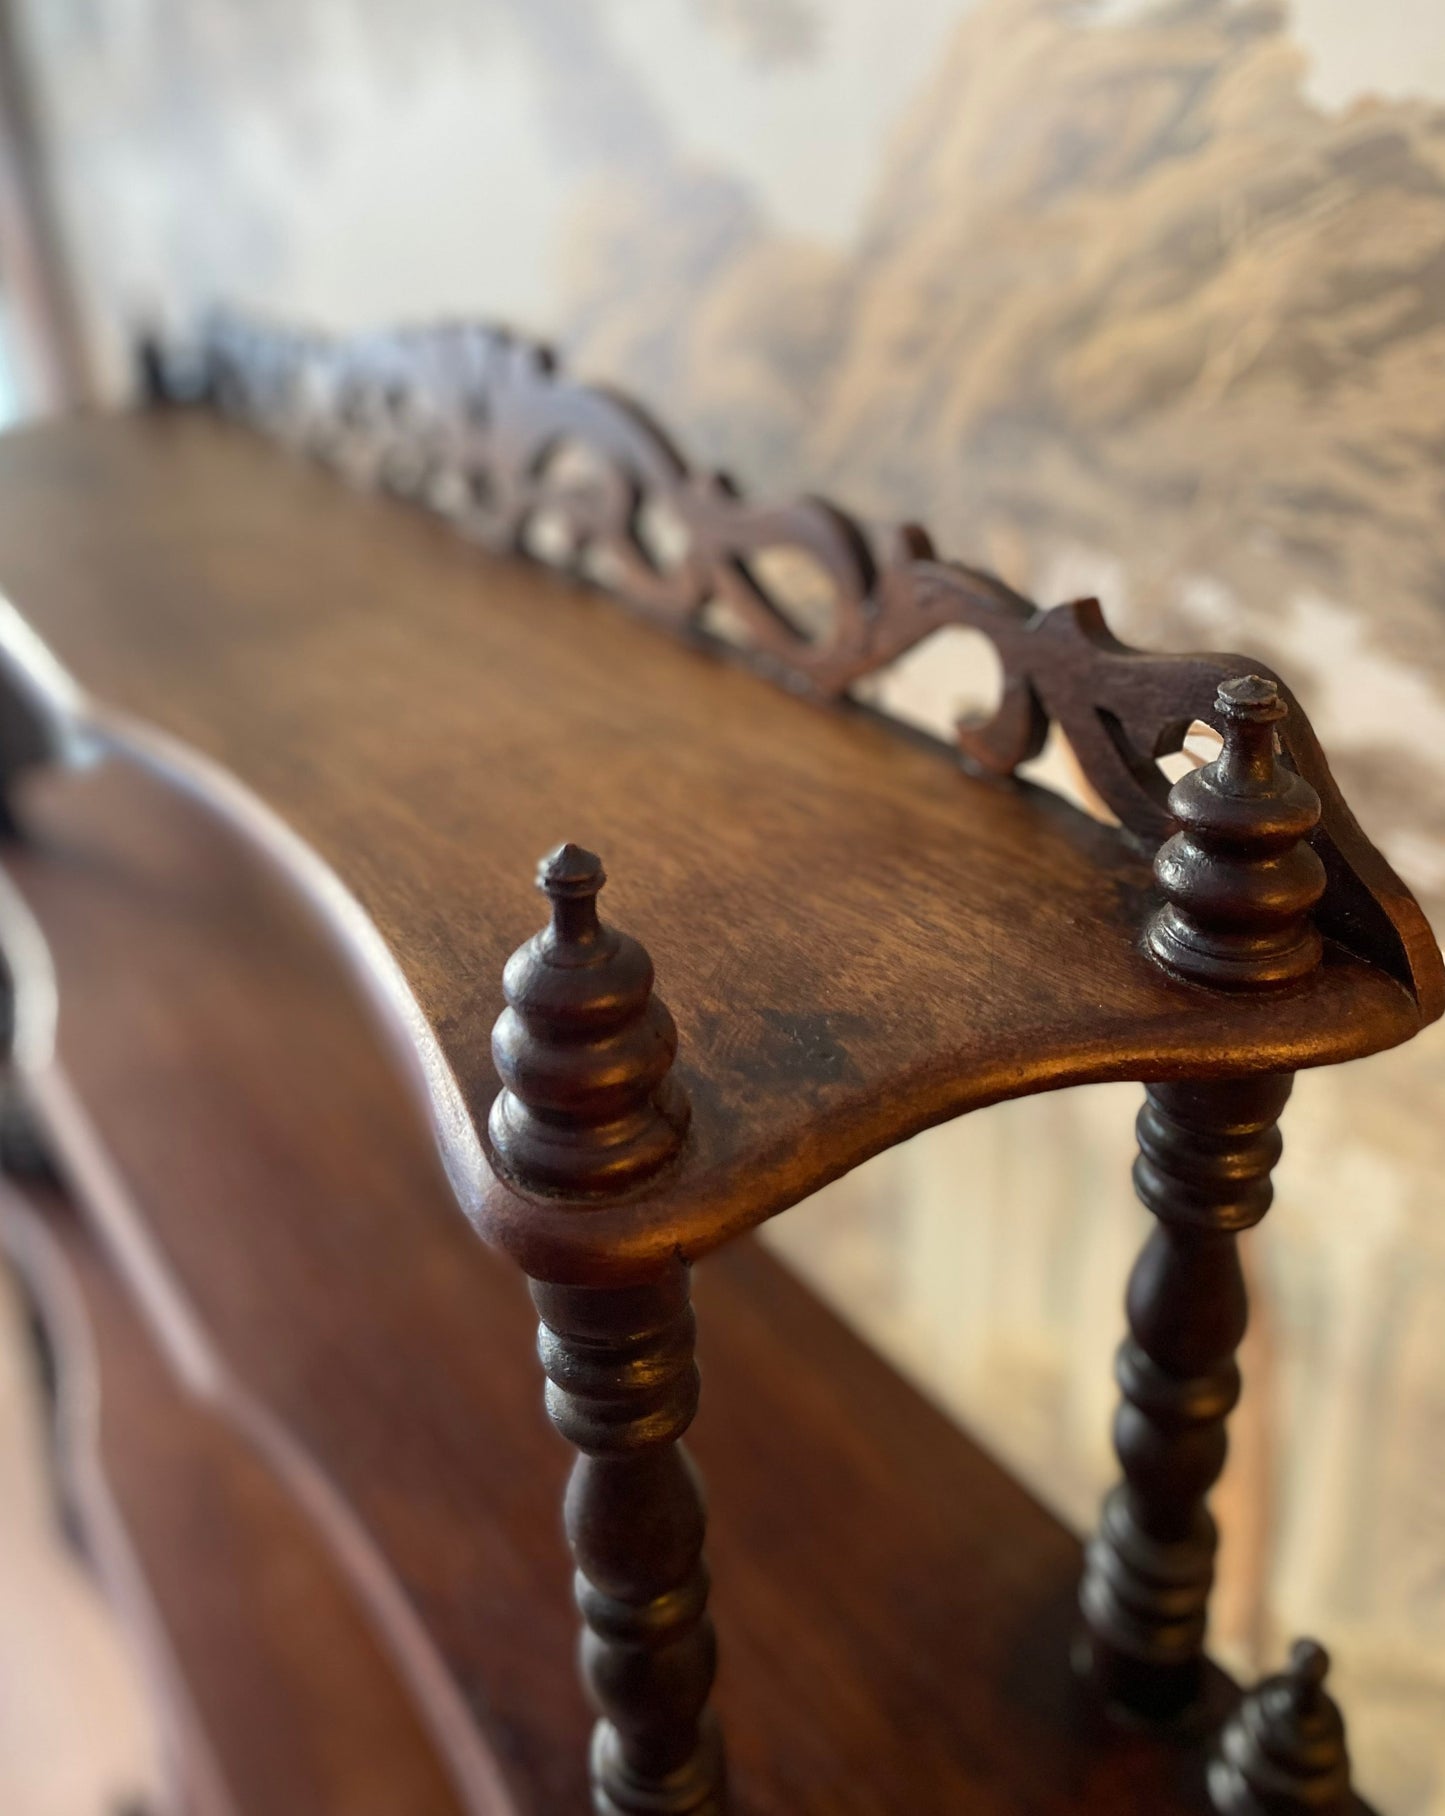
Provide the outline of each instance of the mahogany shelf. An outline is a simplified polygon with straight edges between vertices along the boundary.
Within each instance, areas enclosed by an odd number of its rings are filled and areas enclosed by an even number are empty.
[[[233,1816],[236,1811],[344,1811],[350,1816],[463,1816],[464,1810],[425,1722],[321,1536],[234,1425],[181,1385],[127,1290],[71,1207],[52,1188],[0,1189],[0,1238],[44,1331],[59,1374],[56,1441],[59,1479],[74,1521],[151,1679],[168,1771],[189,1816]]]
[[[86,1235],[53,1199],[40,1201],[98,1337],[105,1471],[235,1811],[274,1815],[449,1810],[548,1816],[585,1808],[585,1710],[571,1667],[572,1608],[555,1518],[567,1457],[539,1415],[531,1313],[517,1270],[474,1239],[456,1212],[423,1121],[396,1090],[394,1063],[327,932],[280,875],[202,804],[123,764],[87,776],[43,778],[25,798],[29,838],[4,863],[52,953],[60,1010],[55,1056],[30,1085],[84,1211]],[[874,1816],[903,1809],[1053,1816],[1193,1816],[1207,1809],[1198,1744],[1113,1729],[1081,1697],[1068,1660],[1080,1547],[1068,1532],[762,1251],[745,1242],[707,1260],[696,1281],[707,1404],[695,1446],[711,1485],[714,1572],[724,1663],[717,1696],[731,1746],[738,1809],[748,1816]],[[413,1801],[349,1802],[340,1771],[396,1741],[383,1788],[409,1767]],[[242,1553],[256,1567],[292,1571],[285,1602],[237,1569],[232,1517],[254,1533]],[[303,1770],[279,1793],[279,1766],[351,1743],[328,1783]],[[390,1654],[393,1682],[377,1675],[348,1624],[369,1623]],[[254,1593],[274,1611],[252,1656],[237,1605]],[[415,1758],[414,1719],[430,1724],[431,1774]],[[309,1530],[331,1573],[291,1555]],[[456,1709],[468,1713],[480,1744],[457,1747]],[[340,1571],[355,1607],[335,1606]]]
[[[165,732],[242,783],[321,857],[382,934],[413,1017],[406,1037],[437,1048],[425,1084],[462,1206],[533,1273],[579,1278],[671,1252],[702,1254],[901,1138],[959,1112],[1039,1089],[1092,1080],[1283,1071],[1347,1059],[1409,1038],[1433,1013],[1382,969],[1335,950],[1313,981],[1287,997],[1220,997],[1167,978],[1139,947],[1152,891],[1148,864],[1112,831],[1029,785],[979,781],[867,719],[805,707],[741,668],[684,646],[538,567],[487,554],[407,505],[358,496],[306,462],[202,415],[161,413],[42,426],[0,440],[0,584],[94,699]],[[694,1107],[689,1149],[665,1188],[579,1218],[499,1193],[477,1135],[498,1085],[489,1046],[504,961],[537,921],[527,878],[540,852],[566,838],[602,852],[610,873],[607,915],[644,941],[683,1037],[677,1067]]]
[[[1421,910],[1357,824],[1285,682],[1237,655],[1151,656],[1116,642],[1092,600],[1040,610],[985,573],[937,559],[917,527],[872,531],[820,499],[757,506],[683,455],[627,400],[564,382],[541,349],[464,326],[343,345],[223,323],[180,388],[194,404],[36,427],[0,441],[0,935],[11,1006],[3,1133],[12,1167],[35,1139],[64,1186],[3,1220],[64,1364],[99,1381],[101,1506],[137,1559],[132,1589],[177,1718],[179,1764],[206,1816],[359,1816],[370,1807],[508,1816],[828,1815],[1173,1816],[1344,1816],[1359,1809],[1319,1647],[1242,1697],[1204,1655],[1216,1539],[1207,1499],[1222,1467],[1247,1309],[1237,1238],[1266,1214],[1292,1074],[1404,1042],[1445,1009],[1445,965]],[[1130,1280],[1114,1436],[1121,1474],[1086,1550],[758,1248],[732,1240],[881,1149],[945,1118],[1037,1090],[1125,1077],[1145,1086],[1134,1186],[1155,1220]],[[887,725],[849,691],[945,624],[983,631],[1003,670],[998,710],[946,748]],[[1105,825],[1015,775],[1055,728],[1119,824]],[[770,550],[812,561],[831,589],[827,623],[791,615],[758,576]],[[701,1491],[680,1441],[697,1411],[692,1263],[708,1387],[695,1443],[712,1485],[708,1565]],[[1220,731],[1220,756],[1168,789],[1158,766],[1201,718]],[[574,1558],[593,1740],[575,1670],[558,1503]],[[670,564],[642,548],[645,511],[671,509],[687,550]],[[519,558],[550,515],[569,539],[570,576]],[[358,496],[299,450],[365,474],[412,497]],[[145,365],[157,401],[177,403],[165,359]],[[585,584],[601,561],[635,615]],[[723,1663],[713,1706],[712,1569]],[[567,449],[592,457],[591,479],[565,478]]]

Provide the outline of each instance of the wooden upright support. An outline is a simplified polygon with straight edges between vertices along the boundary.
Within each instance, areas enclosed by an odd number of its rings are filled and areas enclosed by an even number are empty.
[[[0,602],[0,804],[26,767],[104,759],[93,778],[50,776],[13,794],[33,833],[2,852],[21,912],[0,917],[21,981],[23,1087],[85,1203],[73,1250],[107,1324],[116,1282],[204,1360],[207,1319],[221,1320],[233,1404],[250,1397],[332,1496],[303,1510],[341,1546],[335,1588],[358,1605],[467,1804],[567,1811],[587,1800],[552,1657],[518,1668],[530,1611],[487,1605],[549,1553],[549,1496],[506,1275],[450,1210],[531,1280],[551,1415],[576,1456],[566,1507],[597,1724],[591,1794],[600,1816],[717,1816],[724,1799],[699,1490],[682,1447],[698,1397],[688,1266],[918,1130],[1010,1097],[1113,1077],[1147,1081],[1135,1182],[1157,1225],[1132,1276],[1117,1433],[1120,1470],[1081,1590],[1093,1661],[1110,1700],[1165,1718],[1196,1702],[1215,1549],[1206,1501],[1222,1466],[1246,1308],[1236,1237],[1265,1213],[1291,1073],[1391,1049],[1445,1013],[1445,965],[1426,918],[1358,826],[1299,707],[1231,654],[1154,655],[1120,643],[1091,599],[1041,609],[998,580],[814,498],[749,499],[618,394],[569,381],[542,347],[476,324],[329,339],[223,317],[189,355],[149,354],[145,385],[180,409],[0,436],[0,542],[16,607]],[[1054,1694],[1052,1593],[1073,1541],[766,1261],[751,1252],[717,1259],[719,1458],[736,1511],[739,1656],[727,1721],[743,1793],[796,1815],[1007,1808],[1163,1816],[1201,1800],[1204,1749],[1107,1735]],[[649,906],[648,931],[689,1044],[683,1065],[644,950],[598,920],[599,862],[567,845],[542,866],[551,924],[509,959],[518,880],[498,858],[567,803],[672,877]],[[1001,669],[996,709],[942,747],[888,734],[873,682],[950,627],[984,637]],[[353,495],[208,418],[214,408],[459,527],[470,547]],[[1007,785],[1059,734],[1120,835],[1031,788]],[[137,1480],[136,1523],[192,1632],[168,1539],[179,1501]],[[1165,800],[1156,760],[1217,712],[1224,754]],[[597,579],[674,638],[624,624],[580,582]],[[319,1703],[295,1732],[301,1768],[336,1729]],[[488,1048],[477,980],[504,978],[507,1005]],[[1253,1796],[1277,1728],[1235,1760]],[[353,1336],[354,1368],[323,1394],[317,1371]],[[1018,1565],[970,1585],[969,1562],[1008,1551]],[[1157,915],[1139,843],[1160,841]],[[800,558],[827,610],[792,597]],[[253,1764],[250,1721],[225,1763]]]
[[[1105,1502],[1098,1531],[1088,1549],[1082,1597],[1095,1669],[1107,1698],[1145,1716],[1168,1718],[1192,1703],[1198,1694],[1217,1535],[1206,1499],[1225,1465],[1226,1421],[1241,1391],[1235,1353],[1247,1324],[1247,1302],[1236,1237],[1263,1217],[1272,1198],[1270,1173],[1282,1147],[1276,1121],[1292,1088],[1289,1074],[1247,1080],[1150,1086],[1138,1122],[1140,1153],[1133,1172],[1137,1195],[1158,1220],[1131,1274],[1127,1295],[1129,1332],[1117,1356],[1116,1373],[1122,1396],[1113,1430],[1123,1478]]]
[[[700,1486],[680,1441],[696,1412],[698,1386],[688,1268],[672,1261],[658,1273],[627,1284],[590,1286],[533,1281],[549,1415],[579,1454],[566,1495],[565,1525],[577,1568],[576,1593],[584,1624],[581,1664],[600,1718],[590,1759],[594,1807],[600,1816],[720,1816],[724,1806],[722,1745],[707,1702],[716,1664],[702,1551],[705,1521]],[[639,943],[599,922],[595,900],[605,876],[595,855],[566,844],[542,862],[538,882],[553,903],[551,924],[513,956],[503,977],[508,1006],[495,1027],[494,1054],[504,1085],[489,1122],[497,1162],[529,1189],[592,1199],[628,1191],[666,1165],[684,1141],[687,1101],[670,1072],[678,1039],[670,1016],[652,990],[652,963]]]
[[[1247,1326],[1247,1302],[1236,1237],[1264,1217],[1272,1197],[1271,1172],[1282,1150],[1277,1121],[1293,1085],[1291,1075],[1262,1072],[1238,1079],[1150,1084],[1138,1121],[1137,1195],[1158,1221],[1132,1272],[1127,1295],[1129,1333],[1116,1360],[1122,1398],[1113,1429],[1123,1478],[1106,1500],[1097,1534],[1089,1545],[1081,1594],[1091,1667],[1108,1701],[1153,1720],[1176,1718],[1199,1697],[1217,1534],[1206,1500],[1226,1461],[1226,1420],[1241,1391],[1235,1352]],[[1181,830],[1160,849],[1154,869],[1166,900],[1147,930],[1147,948],[1174,976],[1211,989],[1270,990],[1300,984],[1319,964],[1323,946],[1308,916],[1325,885],[1324,867],[1306,840],[1320,817],[1315,791],[1278,761],[1274,728],[1287,712],[1272,682],[1248,676],[1220,686],[1217,703],[1224,743],[1217,760],[1174,786],[1169,802]]]

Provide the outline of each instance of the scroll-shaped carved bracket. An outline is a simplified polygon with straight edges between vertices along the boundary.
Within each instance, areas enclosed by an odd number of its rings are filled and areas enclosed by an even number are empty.
[[[986,772],[1006,777],[1041,752],[1052,724],[1064,734],[1091,786],[1130,834],[1151,847],[1176,830],[1167,805],[1169,785],[1158,759],[1179,751],[1193,723],[1218,725],[1217,697],[1220,684],[1253,674],[1274,680],[1289,711],[1279,733],[1282,758],[1319,794],[1323,813],[1311,841],[1325,866],[1328,885],[1314,917],[1324,935],[1396,976],[1430,1012],[1438,1012],[1434,937],[1412,896],[1362,831],[1338,788],[1304,710],[1274,671],[1250,658],[1229,654],[1161,655],[1136,650],[1109,633],[1099,601],[1089,598],[1041,611],[984,574],[949,564],[916,561],[883,576],[878,662],[888,663],[945,624],[961,625],[985,633],[1000,656],[1005,681],[998,709],[989,720],[956,727],[964,759]]]
[[[971,769],[1007,777],[1042,750],[1052,724],[1065,735],[1086,778],[1131,837],[1152,847],[1173,831],[1159,759],[1179,750],[1193,722],[1212,723],[1220,683],[1249,673],[1279,679],[1256,660],[1225,654],[1155,656],[1114,639],[1095,599],[1041,609],[986,572],[934,559],[928,536],[915,526],[877,532],[821,498],[754,504],[723,474],[697,470],[640,407],[613,392],[567,381],[548,350],[490,327],[458,324],[339,340],[217,315],[190,349],[144,348],[141,372],[150,397],[210,402],[336,465],[356,481],[382,486],[443,513],[487,546],[536,556],[607,587],[674,630],[715,643],[791,689],[838,703],[939,629],[956,625],[983,633],[1000,657],[1004,680],[998,708],[988,720],[956,727],[958,755]],[[1431,1017],[1443,1007],[1434,938],[1415,901],[1363,833],[1342,798],[1303,711],[1281,681],[1288,712],[1280,754],[1320,795],[1323,817],[1312,839],[1329,879],[1316,919],[1325,935],[1399,979]],[[802,605],[767,577],[778,558],[812,575],[812,597]]]

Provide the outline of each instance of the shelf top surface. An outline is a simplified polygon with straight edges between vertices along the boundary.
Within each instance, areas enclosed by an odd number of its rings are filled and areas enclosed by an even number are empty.
[[[291,1554],[288,1596],[261,1603],[280,1661],[254,1660],[242,1565],[213,1571],[206,1595],[184,1595],[186,1566],[221,1539],[228,1466],[269,1473],[249,1503],[325,1551],[406,1681],[471,1810],[537,1816],[586,1811],[586,1701],[574,1666],[576,1613],[559,1514],[570,1454],[543,1417],[535,1313],[515,1267],[472,1237],[455,1210],[417,1107],[395,1091],[391,1063],[323,927],[229,826],[154,778],[115,764],[94,776],[48,776],[29,800],[33,838],[4,852],[4,872],[47,939],[59,988],[54,1062],[28,1074],[26,1096],[122,1287],[135,1342],[99,1358],[107,1480],[183,1665],[226,1663],[233,1695],[220,1705],[213,1676],[190,1682],[220,1762],[255,1783],[257,1703],[236,1696],[260,1669],[262,1702],[286,1702],[266,1751],[326,1736],[348,1762],[395,1731],[401,1711],[360,1711],[375,1732],[334,1731],[367,1661],[318,1668],[316,1647],[358,1640],[336,1630],[345,1610],[315,1606],[313,1571]],[[903,1810],[1046,1816],[1207,1816],[1203,1749],[1101,1722],[1069,1663],[1081,1556],[1076,1538],[760,1248],[742,1241],[696,1270],[703,1404],[687,1439],[709,1484],[709,1560],[722,1657],[717,1692],[737,1808],[751,1816],[868,1816]],[[207,1456],[157,1455],[172,1425],[160,1379],[132,1423],[117,1373],[143,1341],[188,1382],[215,1434]],[[339,1786],[332,1801],[237,1796],[240,1810],[358,1814]],[[179,1549],[167,1528],[191,1503],[194,1467],[208,1490],[210,1525]],[[297,1648],[311,1673],[288,1699],[283,1663]],[[420,1796],[383,1798],[368,1808],[435,1813]],[[498,1770],[511,1800],[486,1796]]]
[[[1421,1017],[1409,994],[1382,972],[1337,952],[1306,987],[1274,999],[1225,998],[1168,980],[1138,946],[1154,898],[1147,863],[1116,834],[1036,788],[969,779],[946,758],[861,715],[818,709],[632,618],[615,603],[527,564],[486,554],[410,506],[357,494],[301,460],[199,414],[153,414],[50,425],[0,440],[0,586],[90,697],[167,735],[236,779],[330,868],[380,935],[409,996],[394,1032],[429,1049],[420,1071],[453,1183],[468,1213],[537,1271],[585,1277],[603,1250],[615,1267],[675,1249],[698,1254],[928,1123],[982,1104],[1073,1081],[1292,1068],[1350,1058],[1410,1037]],[[484,1153],[486,1112],[498,1086],[489,1047],[504,960],[544,919],[531,879],[538,856],[566,838],[601,852],[609,874],[603,917],[645,943],[681,1036],[677,1071],[693,1102],[692,1132],[678,1165],[631,1202],[586,1211],[514,1195],[493,1179]],[[352,944],[360,917],[337,919]]]

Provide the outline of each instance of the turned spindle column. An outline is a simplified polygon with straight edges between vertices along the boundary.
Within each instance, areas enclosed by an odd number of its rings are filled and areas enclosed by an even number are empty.
[[[1137,1195],[1158,1221],[1132,1272],[1127,1293],[1128,1328],[1115,1366],[1122,1397],[1113,1432],[1123,1478],[1105,1502],[1098,1531],[1089,1545],[1081,1594],[1090,1668],[1108,1702],[1153,1720],[1177,1717],[1200,1695],[1205,1632],[1218,1535],[1206,1501],[1226,1461],[1226,1421],[1241,1389],[1235,1353],[1247,1324],[1247,1302],[1236,1237],[1263,1217],[1272,1199],[1271,1173],[1282,1148],[1276,1123],[1292,1088],[1290,1076],[1259,1074],[1238,1079],[1150,1084],[1138,1121]],[[1146,946],[1159,963],[1182,980],[1211,989],[1272,991],[1300,985],[1321,961],[1322,943],[1308,916],[1324,889],[1324,867],[1306,840],[1321,811],[1313,789],[1279,761],[1274,730],[1287,711],[1272,682],[1250,677],[1223,684],[1216,701],[1224,745],[1217,760],[1175,785],[1169,803],[1181,829],[1159,852],[1154,870],[1166,901],[1147,928]]]
[[[695,1472],[680,1442],[697,1409],[698,1386],[688,1268],[674,1261],[646,1279],[606,1288],[533,1282],[549,1415],[578,1453],[567,1491],[564,1524],[577,1568],[576,1596],[583,1619],[582,1668],[600,1718],[590,1753],[594,1809],[602,1816],[722,1816],[724,1770],[720,1736],[707,1703],[715,1667],[715,1643],[707,1606],[703,1501]],[[513,955],[503,976],[508,1006],[493,1031],[494,1054],[503,1085],[489,1123],[498,1168],[531,1192],[567,1195],[580,1205],[633,1188],[667,1166],[685,1139],[689,1108],[671,1069],[678,1041],[670,1015],[654,993],[652,963],[639,943],[600,923],[595,900],[605,878],[596,856],[567,844],[542,861],[538,882],[553,904],[550,925]]]

